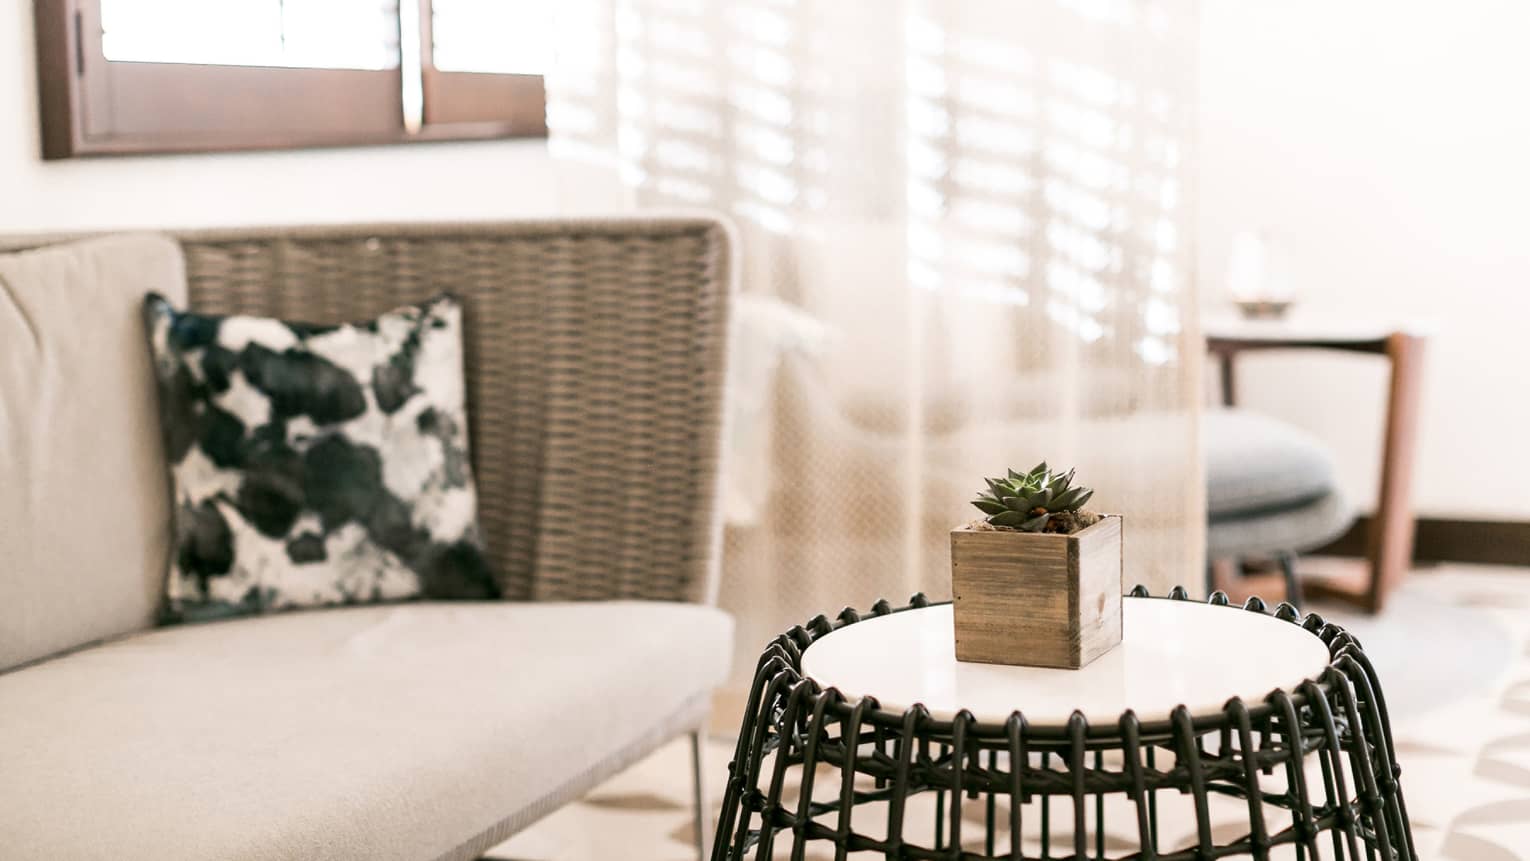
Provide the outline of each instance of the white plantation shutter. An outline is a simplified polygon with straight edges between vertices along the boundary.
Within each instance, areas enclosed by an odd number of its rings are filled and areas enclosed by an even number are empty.
[[[555,3],[544,0],[433,0],[431,7],[434,66],[440,70],[455,72],[543,75],[551,65],[553,41],[551,35]]]
[[[394,69],[400,65],[399,0],[106,0],[102,0],[103,48],[107,60],[120,61],[373,70]],[[442,71],[541,75],[550,64],[553,4],[540,0],[435,0],[430,5],[434,66]]]
[[[108,60],[123,61],[376,70],[396,68],[399,64],[398,0],[142,0],[101,0],[104,55]]]

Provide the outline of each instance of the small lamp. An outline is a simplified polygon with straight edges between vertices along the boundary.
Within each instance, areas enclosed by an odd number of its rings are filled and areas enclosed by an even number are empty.
[[[1289,283],[1276,277],[1271,264],[1270,243],[1267,234],[1261,231],[1242,231],[1235,236],[1229,258],[1227,277],[1227,287],[1233,301],[1246,317],[1256,319],[1272,319],[1282,317],[1293,303],[1293,296]]]

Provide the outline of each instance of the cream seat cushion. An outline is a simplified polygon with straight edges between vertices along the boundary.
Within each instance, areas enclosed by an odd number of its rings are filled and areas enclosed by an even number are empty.
[[[399,859],[472,858],[701,718],[711,690],[728,673],[732,620],[721,611],[696,605],[636,602],[557,604],[485,602],[394,605],[321,610],[162,629],[136,635],[0,676],[0,844],[6,857],[59,859]]]

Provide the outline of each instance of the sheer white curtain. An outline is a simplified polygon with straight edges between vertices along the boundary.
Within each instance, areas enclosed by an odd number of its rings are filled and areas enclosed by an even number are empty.
[[[722,604],[739,615],[743,665],[770,635],[813,615],[914,593],[949,596],[948,529],[977,515],[966,504],[986,476],[1040,461],[1077,466],[1100,508],[1127,516],[1127,578],[1156,590],[1201,581],[1204,507],[1197,427],[1200,359],[1189,245],[1195,6],[1190,0],[735,0],[574,0],[564,10],[548,109],[555,154],[616,160],[640,207],[701,207],[725,212],[741,230],[745,292],[734,359],[736,385]]]

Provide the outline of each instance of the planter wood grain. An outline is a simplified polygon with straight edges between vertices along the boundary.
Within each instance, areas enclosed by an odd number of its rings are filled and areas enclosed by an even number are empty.
[[[1122,518],[1109,514],[1094,525],[1072,535],[1042,534],[960,527],[951,532],[956,658],[963,661],[1071,669],[1080,669],[1121,642],[1122,634]]]

